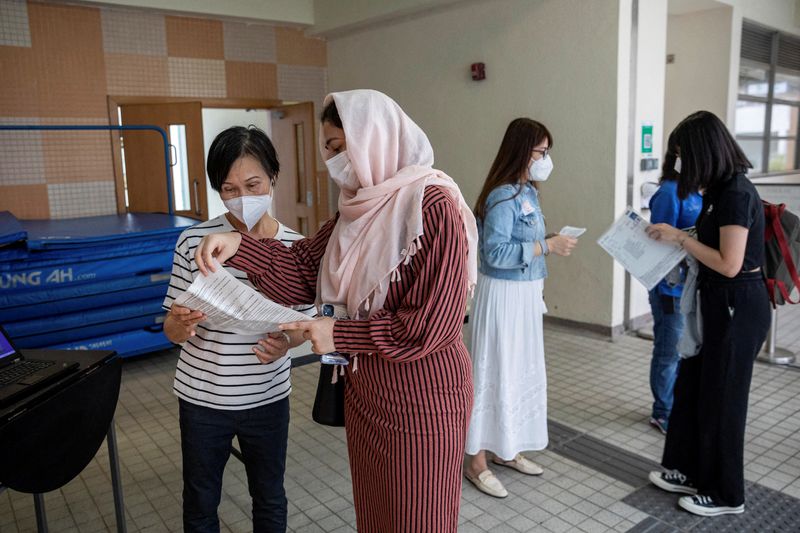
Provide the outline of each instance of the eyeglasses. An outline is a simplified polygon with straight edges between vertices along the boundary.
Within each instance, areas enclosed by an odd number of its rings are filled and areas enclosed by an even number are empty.
[[[532,150],[533,152],[538,153],[542,155],[542,158],[546,158],[550,152],[550,148],[548,147],[549,148],[539,149],[534,149]]]

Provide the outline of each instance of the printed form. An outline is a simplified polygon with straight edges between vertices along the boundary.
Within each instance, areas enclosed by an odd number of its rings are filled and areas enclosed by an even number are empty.
[[[651,224],[639,214],[628,208],[624,214],[597,240],[598,244],[626,269],[631,275],[642,283],[649,291],[686,257],[686,253],[679,245],[657,241],[648,237],[645,230]]]
[[[184,293],[175,300],[175,304],[203,312],[207,317],[206,323],[221,330],[245,334],[261,334],[279,331],[278,325],[289,322],[310,320],[309,316],[271,301],[255,290],[239,281],[217,263],[215,265],[216,271],[207,276],[199,275]]]

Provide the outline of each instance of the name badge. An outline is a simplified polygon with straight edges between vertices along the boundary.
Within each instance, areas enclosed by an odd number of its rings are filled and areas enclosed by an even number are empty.
[[[526,198],[522,203],[522,211],[524,215],[528,215],[534,212],[536,210]]]

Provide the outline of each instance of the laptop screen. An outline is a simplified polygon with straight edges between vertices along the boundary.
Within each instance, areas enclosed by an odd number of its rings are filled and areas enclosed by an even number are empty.
[[[0,363],[4,359],[13,355],[17,352],[12,346],[10,341],[6,335],[4,330],[0,327]]]

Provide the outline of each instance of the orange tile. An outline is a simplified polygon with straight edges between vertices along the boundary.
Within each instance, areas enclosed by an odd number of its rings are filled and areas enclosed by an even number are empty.
[[[276,65],[271,63],[259,63],[226,61],[227,98],[247,98],[278,99],[277,70]]]
[[[37,116],[39,112],[39,102],[36,89],[37,85],[37,74],[34,59],[34,53],[31,48],[23,47],[0,46],[0,72],[2,72],[2,88],[0,92],[0,116]]]
[[[299,29],[280,27],[275,27],[277,60],[279,64],[316,66],[323,67],[327,66],[327,50],[325,41],[320,39],[305,37],[303,31]]]
[[[224,59],[224,48],[223,25],[221,21],[183,17],[165,16],[166,25],[167,51],[169,56],[208,59]]]
[[[105,132],[93,132],[89,131],[75,132],[66,131],[64,132],[55,131],[42,133],[42,151],[44,155],[45,169],[45,176],[48,184],[59,183],[72,183],[102,181],[113,179],[114,173],[112,158],[112,148],[109,134]]]
[[[100,13],[99,9],[59,4],[44,4],[32,2],[28,6],[28,11],[35,70],[37,76],[35,90],[38,96],[41,115],[57,117],[107,117],[106,93],[106,81]]]
[[[123,54],[106,54],[105,59],[108,93],[112,95],[159,96],[166,96],[170,95],[168,61],[167,57]]]
[[[39,185],[26,185],[4,186],[0,185],[0,211],[6,210],[11,212],[15,216],[20,219],[48,219],[50,214],[49,210],[47,186],[43,184]]]

